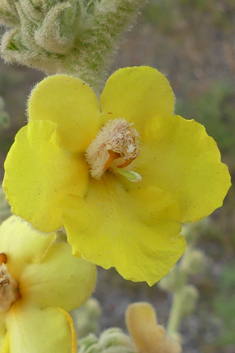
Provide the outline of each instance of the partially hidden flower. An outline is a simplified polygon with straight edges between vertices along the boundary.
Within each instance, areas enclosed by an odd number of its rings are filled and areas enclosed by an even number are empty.
[[[180,234],[182,222],[195,222],[208,215],[221,205],[230,185],[230,177],[226,166],[220,161],[220,153],[214,140],[208,136],[203,126],[193,120],[186,120],[179,116],[174,116],[174,95],[167,79],[155,69],[148,67],[121,68],[109,78],[101,95],[99,103],[95,94],[89,86],[79,79],[64,75],[56,75],[45,79],[33,90],[29,100],[29,123],[19,131],[5,162],[5,175],[3,185],[13,213],[25,219],[41,232],[52,232],[64,226],[74,254],[107,269],[113,266],[124,278],[136,281],[146,281],[151,285],[163,277],[181,256],[185,248],[185,238]]]
[[[91,294],[95,284],[96,276],[96,269],[94,265],[71,255],[70,245],[66,243],[54,243],[55,234],[43,235],[33,229],[25,222],[13,215],[1,225],[0,230],[0,353],[7,353],[66,353],[76,353],[76,338],[72,320],[68,312],[80,306]]]
[[[163,326],[158,324],[154,309],[149,303],[140,302],[129,305],[129,306],[126,312],[126,323],[130,334],[133,340],[135,346],[138,353],[179,353],[182,351],[180,343],[175,339],[169,336]]]

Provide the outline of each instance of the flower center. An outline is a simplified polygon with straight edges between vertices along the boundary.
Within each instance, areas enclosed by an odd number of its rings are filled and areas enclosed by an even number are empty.
[[[124,119],[120,118],[118,119],[110,120],[107,124],[100,129],[95,139],[91,143],[87,149],[86,154],[86,160],[90,167],[91,176],[99,180],[106,170],[111,169],[115,172],[117,172],[125,176],[129,179],[128,175],[131,173],[132,177],[131,176],[132,181],[140,181],[138,180],[133,180],[141,178],[137,173],[125,170],[121,171],[120,169],[124,168],[130,165],[140,152],[139,145],[139,133],[131,126],[133,125],[129,123]]]
[[[11,306],[14,301],[19,298],[20,294],[19,295],[18,285],[17,281],[14,279],[8,271],[6,264],[7,260],[7,258],[6,254],[2,253],[0,255],[0,312],[6,312]]]

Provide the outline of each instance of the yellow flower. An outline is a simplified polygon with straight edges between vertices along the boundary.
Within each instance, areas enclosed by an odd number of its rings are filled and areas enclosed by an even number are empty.
[[[113,265],[123,277],[135,281],[146,281],[151,285],[163,277],[181,256],[185,248],[185,238],[179,234],[181,230],[181,222],[196,221],[208,215],[216,208],[221,206],[230,184],[230,177],[226,166],[221,163],[219,151],[214,140],[206,134],[204,127],[193,120],[189,121],[174,115],[174,95],[166,78],[155,69],[148,67],[133,67],[119,70],[110,77],[100,98],[100,105],[96,96],[89,86],[77,78],[61,75],[52,76],[40,82],[32,92],[29,102],[29,123],[19,131],[5,163],[6,172],[3,185],[13,212],[26,220],[42,232],[51,232],[64,226],[73,249],[73,254],[108,269]]]
[[[153,307],[149,303],[142,302],[129,305],[129,306],[126,312],[126,323],[130,334],[132,338],[138,353],[179,353],[182,351],[181,346],[178,341],[174,339],[167,335],[165,328],[157,323],[157,319]]]
[[[43,235],[34,230],[25,222],[16,217],[12,216],[1,225],[0,232],[0,353],[66,353],[76,353],[76,339],[71,317],[67,312],[79,307],[91,294],[95,284],[96,276],[96,270],[94,265],[72,256],[70,246],[66,243],[53,243],[55,239],[55,234]]]

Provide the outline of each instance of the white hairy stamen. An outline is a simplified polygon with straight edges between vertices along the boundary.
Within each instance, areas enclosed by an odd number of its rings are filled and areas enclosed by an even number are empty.
[[[0,312],[6,312],[11,306],[14,301],[19,297],[19,293],[17,289],[18,285],[17,281],[14,279],[8,271],[7,267],[3,262],[0,266]]]
[[[96,179],[100,179],[102,175],[106,170],[110,168],[111,164],[116,167],[123,168],[127,166],[139,155],[140,151],[138,142],[139,134],[136,129],[133,128],[131,124],[124,119],[120,118],[118,119],[110,120],[105,126],[100,129],[97,136],[91,143],[86,152],[86,160],[90,167],[90,172],[92,177]]]

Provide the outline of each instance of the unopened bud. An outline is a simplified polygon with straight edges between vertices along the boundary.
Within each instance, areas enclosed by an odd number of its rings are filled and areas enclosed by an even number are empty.
[[[94,335],[89,335],[83,339],[78,342],[78,353],[134,353],[135,351],[134,347],[131,341],[130,337],[125,334],[118,328],[112,328],[107,330],[102,333],[99,339]]]
[[[101,308],[99,302],[94,298],[89,298],[82,307],[74,310],[71,314],[72,317],[74,322],[75,328],[77,329],[79,338],[85,337],[86,336],[90,333],[97,333],[99,330],[99,326],[98,319],[101,314]]]
[[[19,63],[42,70],[47,74],[55,74],[62,73],[77,76],[96,89],[103,81],[103,75],[110,57],[116,48],[121,34],[137,16],[140,8],[146,0],[110,0],[106,1],[94,0],[24,0],[17,1],[9,0],[0,1],[0,23],[10,27],[2,37],[1,52],[4,59],[12,63]],[[131,175],[136,180],[140,177]]]
[[[101,353],[102,351],[102,347],[99,343],[95,343],[88,348],[87,349],[87,350],[83,352],[85,353]]]
[[[110,347],[109,347],[103,350],[102,353],[137,353],[137,352],[132,346],[132,348],[120,346],[112,346]]]
[[[85,304],[86,306],[87,311],[91,317],[97,318],[101,315],[102,311],[101,307],[98,301],[94,298],[89,298]]]
[[[80,353],[84,352],[91,346],[97,343],[98,342],[98,338],[93,334],[92,333],[86,336],[86,337],[79,340],[78,344],[80,348],[79,351]]]
[[[205,256],[203,252],[199,250],[191,250],[189,248],[187,252],[187,249],[182,259],[180,267],[184,272],[190,275],[192,274],[196,274],[202,271],[205,267]]]
[[[180,269],[179,266],[175,265],[165,277],[161,279],[158,283],[159,288],[160,288],[167,292],[172,293],[177,290],[181,288],[184,285],[185,275]]]
[[[195,286],[191,285],[186,285],[183,289],[183,290],[181,298],[182,302],[181,306],[181,310],[182,316],[187,316],[192,312],[194,311],[199,297],[199,292]]]
[[[156,314],[153,308],[150,304],[146,303],[136,303],[129,306],[126,312],[126,323],[131,336],[134,342],[137,352],[142,353],[181,353],[181,347],[180,343],[168,335],[164,327],[157,324]]]
[[[112,346],[116,346],[131,347],[131,342],[130,337],[125,334],[118,328],[113,328],[105,331],[101,334],[99,342],[103,345],[101,346],[105,348]]]

